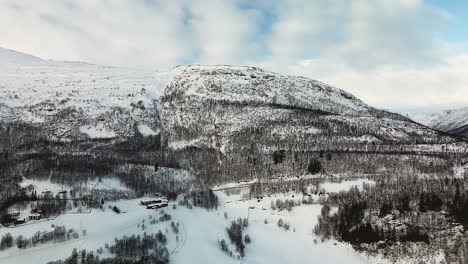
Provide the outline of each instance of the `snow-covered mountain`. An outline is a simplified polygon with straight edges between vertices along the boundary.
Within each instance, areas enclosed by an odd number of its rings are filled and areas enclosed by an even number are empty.
[[[163,83],[151,72],[95,65],[77,62],[45,61],[37,58],[7,50],[0,50],[0,62],[8,61],[12,63],[0,63],[0,121],[5,122],[19,121],[39,125],[46,128],[51,137],[58,139],[72,139],[100,137],[128,136],[133,134],[135,125],[139,127],[142,133],[156,133],[158,129],[158,99]]]
[[[457,135],[462,135],[468,137],[468,125],[466,125],[464,126],[450,130],[449,132]]]
[[[8,49],[2,48],[0,46],[0,65],[24,64],[34,63],[43,61],[43,60],[37,57],[19,52]]]
[[[16,128],[0,131],[9,137],[21,135],[17,141],[19,146],[33,144],[39,140],[48,141],[86,142],[91,139],[116,139],[127,141],[126,145],[117,147],[120,152],[125,151],[127,158],[133,158],[129,147],[146,146],[148,151],[160,151],[147,159],[153,159],[154,155],[164,157],[164,161],[189,162],[184,167],[195,168],[202,165],[206,171],[206,158],[212,155],[211,159],[228,164],[236,164],[232,171],[240,171],[247,169],[245,157],[254,164],[269,164],[271,153],[296,152],[294,160],[303,159],[303,167],[311,157],[310,153],[316,151],[372,153],[376,152],[413,151],[418,144],[451,143],[454,139],[416,123],[404,116],[371,107],[349,93],[318,81],[303,77],[282,75],[254,67],[229,66],[221,65],[211,66],[191,65],[158,71],[148,71],[102,66],[76,62],[24,60],[14,52],[3,52],[2,57],[11,58],[20,57],[17,61],[2,64],[0,75],[0,121]],[[97,149],[93,144],[87,144],[84,149],[75,144],[74,151]],[[24,134],[10,132],[25,125],[33,127],[21,130]],[[263,161],[251,161],[266,154]],[[151,141],[146,143],[139,140],[141,136]],[[203,151],[201,155],[193,155],[192,151]],[[108,148],[105,155],[114,156]],[[49,146],[46,142],[43,146],[50,152]]]
[[[468,107],[466,107],[461,109],[444,111],[442,115],[439,117],[432,120],[429,124],[431,127],[445,131],[448,131],[455,130],[464,126],[468,125]]]
[[[308,170],[309,161],[313,160],[327,152],[331,155],[350,155],[349,159],[358,159],[352,163],[323,162],[321,166],[329,172],[360,171],[374,171],[384,164],[390,165],[401,159],[400,154],[424,150],[431,151],[435,150],[434,145],[454,142],[453,138],[445,136],[438,132],[414,122],[404,116],[373,108],[347,92],[320,82],[305,77],[287,76],[252,67],[214,66],[189,65],[176,67],[172,80],[161,98],[161,112],[164,141],[170,150],[174,151],[177,160],[186,162],[183,166],[196,169],[204,174],[219,178],[225,176],[227,180],[235,178],[244,179],[254,171],[259,177],[272,177],[280,175],[300,175]],[[375,153],[383,153],[386,160],[379,160]]]
[[[8,220],[11,228],[0,228],[0,236],[12,231],[17,243],[22,235],[26,245],[0,251],[0,262],[21,263],[30,261],[41,262],[67,257],[73,248],[114,256],[116,236],[146,236],[147,232],[166,230],[167,239],[160,251],[175,263],[200,262],[238,263],[241,258],[231,254],[238,247],[229,230],[243,217],[247,217],[235,236],[252,235],[244,261],[301,263],[313,258],[325,263],[366,263],[352,247],[372,253],[392,261],[394,256],[407,259],[400,248],[411,247],[410,257],[432,259],[439,256],[432,242],[458,238],[448,248],[451,255],[459,255],[458,247],[465,241],[452,235],[460,230],[445,211],[426,210],[427,216],[404,206],[430,203],[434,193],[450,194],[465,176],[468,145],[463,139],[451,136],[415,122],[405,116],[372,107],[345,91],[309,78],[283,75],[254,67],[218,65],[213,66],[189,65],[158,71],[148,71],[102,66],[78,62],[48,61],[8,50],[0,50],[0,94],[0,207],[11,213],[18,212],[18,218]],[[69,236],[61,242],[48,243],[41,238],[49,236],[51,223],[57,228],[66,223]],[[21,221],[33,208],[49,210],[50,219]],[[423,225],[415,231],[408,231],[418,220],[433,217],[443,230]],[[141,205],[144,199],[160,208],[162,195],[170,201],[158,212]],[[419,232],[424,229],[437,230],[434,237]],[[433,176],[437,180],[435,189],[428,187]],[[22,201],[18,207],[10,206],[11,201]],[[331,233],[339,240],[326,241]],[[217,211],[218,204],[223,208],[224,216]],[[74,201],[65,201],[69,193]],[[451,201],[450,196],[444,196],[444,201]],[[328,209],[323,203],[330,199]],[[219,246],[230,240],[229,246]],[[410,232],[416,233],[414,242]],[[423,196],[426,190],[432,196]],[[132,254],[131,259],[141,258]]]
[[[343,133],[343,136],[351,136],[351,141],[360,141],[365,138],[375,142],[385,139],[411,141],[412,135],[434,137],[436,133],[413,123],[406,117],[370,107],[354,96],[342,90],[305,77],[285,76],[253,67],[225,66],[181,66],[157,72],[102,66],[78,62],[47,61],[3,48],[0,52],[0,61],[9,62],[0,64],[1,69],[0,88],[0,121],[5,122],[23,122],[38,125],[46,129],[51,138],[62,139],[108,138],[133,136],[137,130],[140,134],[157,134],[161,128],[160,119],[159,102],[161,95],[164,105],[162,113],[169,132],[168,138],[175,138],[173,127],[182,125],[186,127],[203,124],[206,120],[194,119],[186,108],[180,108],[180,101],[198,109],[206,108],[205,102],[224,103],[217,115],[222,114],[216,122],[224,123],[222,134],[241,130],[260,122],[278,123],[278,117],[292,111],[306,111],[326,119],[319,122],[332,123],[346,123],[355,127],[355,131],[362,130],[354,135]],[[330,133],[325,129],[302,124],[299,129],[315,134]],[[272,134],[284,134],[284,127],[272,127]],[[227,134],[222,135],[226,141]],[[208,130],[211,124],[203,129]]]
[[[424,125],[429,126],[431,122],[435,119],[439,118],[444,115],[442,111],[435,112],[415,111],[412,111],[408,112],[402,112],[402,114],[415,121],[419,123]]]
[[[180,66],[173,69],[176,73],[171,83],[165,90],[161,100],[165,128],[171,130],[169,133],[174,146],[180,146],[190,142],[213,147],[215,140],[223,148],[228,138],[240,133],[245,133],[249,128],[266,126],[267,132],[283,139],[314,135],[317,137],[337,135],[333,140],[350,142],[387,141],[413,141],[415,137],[423,137],[422,141],[437,137],[437,133],[413,122],[409,119],[400,115],[373,108],[347,92],[320,82],[303,77],[286,76],[253,67],[209,66],[190,65],[192,66]],[[189,129],[199,129],[202,133],[188,133],[180,134],[176,132],[178,127],[185,127]],[[209,136],[200,138],[203,133]]]
[[[447,110],[438,112],[430,113],[424,113],[408,114],[412,119],[420,123],[428,126],[435,129],[447,132],[452,132],[456,134],[466,135],[468,136],[466,129],[468,125],[468,107],[454,110]]]

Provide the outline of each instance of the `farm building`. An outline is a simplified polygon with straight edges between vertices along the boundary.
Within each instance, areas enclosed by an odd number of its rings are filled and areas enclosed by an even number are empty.
[[[140,205],[145,206],[147,206],[153,204],[157,204],[162,202],[162,200],[158,199],[159,200],[142,201],[140,201]]]
[[[29,215],[29,220],[40,220],[42,217],[42,215],[38,213],[33,214]]]

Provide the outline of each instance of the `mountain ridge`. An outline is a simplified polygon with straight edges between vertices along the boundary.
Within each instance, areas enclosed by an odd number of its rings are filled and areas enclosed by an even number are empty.
[[[0,95],[5,100],[0,100],[0,117],[3,122],[22,121],[29,123],[48,124],[50,134],[57,139],[82,139],[87,137],[128,137],[134,134],[134,125],[150,127],[154,132],[160,130],[159,117],[159,99],[164,96],[167,87],[169,95],[172,82],[182,78],[192,79],[191,90],[186,90],[188,96],[197,96],[197,89],[200,90],[198,95],[213,100],[221,100],[247,104],[268,104],[273,107],[282,108],[291,108],[358,116],[378,110],[367,105],[350,93],[315,80],[299,76],[287,76],[264,70],[256,67],[223,65],[204,66],[200,65],[178,66],[166,70],[154,71],[135,70],[76,62],[47,61],[31,56],[31,61],[20,60],[3,64]],[[217,75],[214,80],[229,89],[219,90],[215,87],[208,87],[193,80],[212,73]],[[234,89],[241,86],[250,81],[250,88],[239,92]],[[7,50],[2,55],[13,58],[14,51]],[[19,53],[21,58],[27,54]],[[269,78],[276,79],[273,83]]]
[[[24,53],[0,47],[0,66],[4,64],[15,64],[43,62],[44,60],[38,57]]]
[[[468,124],[468,107],[451,110],[446,110],[438,112],[423,114],[409,114],[410,117],[419,122],[432,128],[446,132],[452,133],[457,135],[461,135],[468,136],[468,134],[466,131],[466,127]]]

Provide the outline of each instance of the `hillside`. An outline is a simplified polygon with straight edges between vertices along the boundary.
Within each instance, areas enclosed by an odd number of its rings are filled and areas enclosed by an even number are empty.
[[[330,157],[339,153],[347,157],[340,161],[322,160],[320,167],[329,172],[342,172],[352,170],[358,172],[368,172],[377,170],[383,167],[396,168],[398,163],[396,156],[404,153],[423,150],[430,151],[439,148],[431,145],[450,143],[455,140],[428,128],[420,125],[403,116],[373,108],[350,94],[334,87],[303,77],[285,76],[253,67],[209,66],[192,65],[176,67],[177,73],[161,98],[161,112],[165,142],[176,159],[189,167],[194,168],[206,175],[225,175],[228,179],[237,178],[243,179],[254,172],[256,176],[269,177],[273,175],[302,175],[309,170],[311,160],[320,159],[325,155]],[[207,158],[214,162],[209,164],[203,163]]]
[[[468,137],[468,125],[464,125],[464,126],[457,128],[449,130],[448,132],[451,133],[458,135],[462,135]]]
[[[0,130],[3,142],[0,152],[34,153],[54,160],[59,153],[73,164],[66,168],[73,171],[77,159],[86,164],[99,162],[109,164],[132,162],[189,169],[216,182],[253,177],[278,177],[282,175],[302,175],[313,170],[311,166],[315,160],[321,159],[319,171],[336,172],[369,172],[385,169],[405,169],[399,163],[400,155],[416,155],[450,150],[457,152],[465,146],[450,137],[420,125],[401,115],[371,107],[349,93],[318,81],[303,77],[282,75],[254,67],[229,66],[221,65],[211,66],[191,65],[153,72],[95,65],[85,63],[18,59],[17,63],[3,64],[0,81],[0,119],[4,125]],[[2,56],[14,59],[17,54],[13,52],[3,52]],[[331,158],[336,155],[343,155],[339,163]],[[28,159],[23,156],[17,160]]]
[[[141,133],[154,134],[159,130],[158,115],[158,98],[161,85],[158,80],[151,73],[134,70],[94,65],[76,62],[44,61],[38,59],[24,60],[25,55],[18,56],[15,52],[2,52],[0,54],[0,61],[7,59],[14,60],[14,63],[0,64],[1,73],[0,84],[0,121],[5,122],[22,122],[41,126],[52,138],[60,140],[95,138],[106,138],[132,136],[135,130],[137,125]]]
[[[8,51],[0,54],[11,61],[0,66],[0,220],[2,241],[12,241],[7,231],[13,234],[15,242],[0,248],[0,262],[26,262],[33,258],[40,263],[69,256],[75,247],[87,251],[86,260],[114,256],[144,261],[151,249],[137,250],[144,241],[151,242],[162,263],[206,262],[215,259],[221,263],[273,263],[280,262],[303,263],[312,258],[332,263],[342,263],[344,259],[351,263],[387,263],[411,257],[418,260],[435,259],[443,247],[448,264],[465,250],[466,240],[454,235],[461,227],[452,225],[454,219],[468,223],[463,210],[468,203],[466,185],[468,145],[461,139],[417,123],[402,115],[374,108],[344,90],[304,77],[283,75],[254,67],[218,65],[214,66],[188,65],[155,72],[103,66],[77,62],[47,61]],[[422,221],[424,226],[414,228],[409,226]],[[439,243],[448,238],[453,243]]]
[[[440,117],[432,119],[429,125],[431,127],[444,131],[454,131],[468,125],[468,107],[455,110],[451,110],[445,111]]]
[[[414,120],[435,129],[443,131],[467,136],[466,127],[468,124],[468,107],[454,110],[447,110],[439,112],[423,114],[414,114],[410,115]]]
[[[21,64],[28,64],[33,63],[44,62],[43,60],[37,57],[23,53],[3,48],[0,47],[0,66],[4,65]]]

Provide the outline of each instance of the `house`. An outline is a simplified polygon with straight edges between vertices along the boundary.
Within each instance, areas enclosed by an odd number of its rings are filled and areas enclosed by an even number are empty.
[[[41,214],[37,213],[29,215],[29,220],[40,220],[42,218]]]
[[[156,200],[144,201],[140,201],[140,205],[145,206],[153,204],[157,204],[162,202],[162,200],[158,200],[160,199]]]

